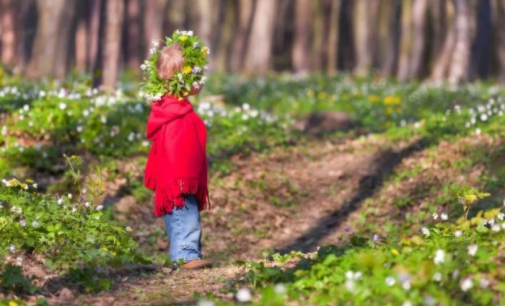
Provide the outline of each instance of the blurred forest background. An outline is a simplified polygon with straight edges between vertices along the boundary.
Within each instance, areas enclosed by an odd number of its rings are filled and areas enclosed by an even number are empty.
[[[343,71],[361,75],[373,73],[402,80],[410,78],[420,78],[454,83],[481,78],[505,79],[505,1],[501,0],[79,0],[0,0],[0,51],[2,64],[28,77],[49,77],[62,78],[72,71],[93,74],[97,86],[114,87],[119,76],[127,70],[140,74],[140,65],[151,47],[151,40],[170,35],[175,29],[192,30],[206,42],[212,51],[210,69],[214,72],[233,72],[251,75],[264,74],[273,71],[334,74]]]

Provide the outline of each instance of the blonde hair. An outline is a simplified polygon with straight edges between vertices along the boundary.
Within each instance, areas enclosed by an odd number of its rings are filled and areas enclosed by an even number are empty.
[[[158,73],[159,79],[169,79],[173,77],[177,71],[182,71],[183,67],[184,60],[183,53],[182,54],[183,49],[182,45],[178,44],[172,44],[161,49],[161,53],[157,61],[156,66]]]

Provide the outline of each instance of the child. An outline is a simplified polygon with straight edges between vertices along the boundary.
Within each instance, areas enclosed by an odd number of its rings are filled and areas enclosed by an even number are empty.
[[[206,148],[206,128],[204,123],[201,119],[193,110],[192,106],[186,98],[190,95],[195,95],[199,93],[203,84],[199,83],[194,83],[191,89],[177,96],[169,93],[151,103],[151,111],[147,124],[147,137],[152,143],[145,171],[145,187],[155,191],[155,216],[164,218],[166,229],[170,242],[170,256],[175,265],[183,261],[182,268],[191,269],[208,267],[212,265],[211,261],[202,259],[201,228],[200,211],[208,207],[207,169]],[[156,62],[156,68],[159,79],[167,81],[182,73],[185,62],[182,45],[175,43],[167,46],[162,49]]]

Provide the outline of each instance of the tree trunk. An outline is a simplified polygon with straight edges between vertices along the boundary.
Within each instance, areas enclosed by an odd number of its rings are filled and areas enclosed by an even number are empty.
[[[54,0],[52,1],[38,0],[38,7],[39,9],[37,31],[31,60],[26,73],[28,77],[37,77],[48,76],[53,77],[57,74],[61,74],[61,65],[57,62],[62,62],[64,67],[67,60],[67,48],[65,47],[63,51],[58,50],[63,44],[68,43],[68,29],[70,28],[66,19],[69,15],[69,6],[71,11],[72,7],[66,0]]]
[[[90,10],[88,30],[88,36],[89,46],[87,62],[87,66],[88,70],[94,73],[98,65],[97,61],[101,61],[100,51],[101,43],[101,38],[103,30],[104,15],[103,10],[105,9],[104,0],[90,0]]]
[[[397,64],[397,58],[399,49],[400,27],[400,17],[402,0],[394,0],[393,4],[389,5],[384,1],[383,14],[381,19],[387,22],[382,30],[382,41],[385,41],[385,46],[382,51],[383,63],[380,69],[383,76],[391,76],[396,69]]]
[[[372,63],[372,58],[370,50],[370,32],[368,14],[368,5],[370,4],[369,0],[355,0],[354,3],[353,28],[353,32],[355,45],[356,61],[356,65],[353,72],[358,75],[364,75],[369,73]]]
[[[245,72],[249,74],[259,74],[268,72],[271,62],[271,57],[272,43],[274,31],[273,27],[275,23],[277,0],[257,0],[256,8],[253,17],[251,33],[248,46],[245,57],[244,66]]]
[[[312,50],[311,54],[312,64],[312,71],[320,72],[322,68],[323,45],[325,44],[324,38],[325,40],[324,31],[325,33],[324,24],[324,13],[322,3],[321,1],[312,1],[311,6],[311,11],[313,17],[311,21],[312,25]]]
[[[149,51],[152,47],[152,43],[151,43],[153,39],[159,40],[164,38],[163,27],[164,18],[165,18],[167,10],[167,0],[146,0],[145,5],[145,28],[144,26],[145,34],[145,53],[149,55]]]
[[[443,81],[447,73],[448,68],[450,64],[455,42],[455,31],[453,22],[454,16],[454,7],[448,2],[446,9],[449,28],[447,32],[443,47],[441,51],[435,61],[433,66],[433,70],[431,75],[431,79],[436,82],[440,82]]]
[[[501,30],[496,30],[495,33],[496,33],[497,51],[496,50],[497,55],[498,67],[499,67],[498,72],[498,77],[501,82],[505,82],[505,31]],[[496,24],[495,29],[505,29],[505,3],[501,0],[496,0],[494,9],[496,12]]]
[[[452,84],[456,84],[468,79],[469,66],[470,52],[471,38],[469,10],[469,5],[468,0],[453,0],[455,9],[455,41],[452,59],[451,61],[449,73],[449,82]]]
[[[250,30],[254,8],[254,4],[252,0],[237,0],[237,22],[235,35],[235,39],[233,45],[233,50],[231,60],[231,71],[241,71],[243,64],[243,60],[245,56],[245,52],[247,48],[247,44],[249,39]]]
[[[139,41],[141,41],[140,28],[140,5],[139,0],[127,0],[126,5],[126,23],[125,21],[127,35],[126,33],[127,40],[126,43],[126,61],[129,68],[133,70],[139,70],[139,66],[141,61],[141,51],[139,47]]]
[[[310,45],[311,29],[310,25],[311,21],[310,18],[311,14],[309,14],[311,6],[310,0],[296,0],[295,5],[295,18],[294,22],[295,24],[294,41],[292,51],[292,59],[294,71],[298,73],[306,73],[310,71],[311,67]]]
[[[73,24],[73,19],[75,12],[75,8],[76,2],[72,1],[66,3],[62,12],[60,27],[59,31],[58,44],[56,50],[54,68],[54,75],[58,78],[64,78],[69,70],[70,62],[70,56],[74,50],[72,45],[70,47],[71,37],[75,37],[75,28]]]
[[[292,40],[294,29],[293,30],[294,10],[294,6],[291,0],[278,0],[278,6],[276,20],[274,27],[274,35],[272,51],[273,60],[272,69],[279,70],[292,70],[292,52],[289,51],[292,50],[293,38]]]
[[[326,70],[329,75],[335,74],[337,67],[338,54],[339,34],[339,25],[340,17],[341,0],[327,0],[327,5],[329,5],[330,14],[328,26],[329,27],[328,38],[328,42],[326,50],[327,61]]]
[[[401,24],[400,45],[399,64],[397,74],[397,78],[402,81],[406,79],[409,75],[409,63],[410,65],[409,57],[412,47],[412,14],[413,16],[412,7],[412,0],[403,0],[402,3]]]
[[[184,30],[186,22],[188,16],[184,13],[188,5],[194,9],[191,11],[197,11],[193,8],[197,7],[193,0],[191,3],[186,0],[171,0],[169,4],[168,15],[168,23],[169,25],[168,30],[169,30],[168,34],[170,35],[177,29]],[[195,27],[198,35],[200,36],[198,27]],[[196,15],[198,19],[199,17],[197,13],[198,12],[194,12],[193,16]]]
[[[229,67],[229,55],[230,47],[232,42],[233,34],[233,30],[235,22],[236,10],[237,8],[234,0],[225,0],[222,7],[225,11],[224,21],[221,27],[219,41],[217,44],[215,55],[215,71],[222,72],[227,71]]]
[[[478,9],[478,19],[476,39],[475,40],[472,49],[472,64],[470,76],[472,78],[478,77],[481,78],[487,78],[489,75],[490,58],[492,57],[491,51],[492,43],[492,27],[491,0],[481,0]]]
[[[411,52],[410,57],[409,77],[419,77],[421,73],[421,66],[423,61],[423,57],[425,48],[425,37],[426,39],[425,26],[428,0],[414,0],[412,12],[413,14],[412,21],[412,27],[413,37],[412,48]]]
[[[0,27],[1,35],[0,33],[1,49],[1,63],[10,65],[14,64],[15,60],[16,50],[16,45],[17,41],[15,28],[16,12],[15,0],[1,0],[0,5]]]
[[[106,10],[107,14],[105,28],[105,35],[103,59],[103,87],[108,90],[113,90],[115,87],[119,71],[121,45],[122,29],[124,14],[124,4],[123,0],[107,0],[107,6]]]

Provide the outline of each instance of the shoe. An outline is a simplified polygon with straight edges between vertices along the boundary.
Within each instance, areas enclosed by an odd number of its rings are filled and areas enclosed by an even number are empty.
[[[197,260],[193,260],[186,263],[180,268],[185,269],[199,269],[208,268],[212,267],[213,263],[213,262],[209,260],[199,259],[195,259]]]

